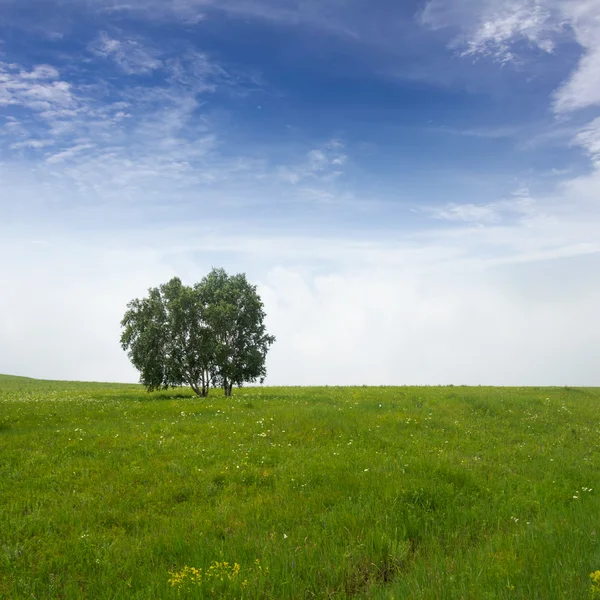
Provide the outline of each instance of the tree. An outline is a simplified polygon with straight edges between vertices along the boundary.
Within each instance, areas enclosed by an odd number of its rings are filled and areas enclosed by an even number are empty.
[[[230,396],[234,385],[241,387],[244,382],[264,381],[266,374],[265,360],[268,350],[275,340],[274,336],[267,334],[264,322],[265,315],[262,302],[254,286],[250,285],[243,273],[231,277],[222,269],[213,269],[196,287],[201,299],[207,325],[213,335],[215,368],[214,375],[215,382],[223,388],[226,396]]]
[[[175,278],[157,288],[150,288],[148,297],[131,301],[120,325],[124,328],[120,342],[133,364],[140,372],[140,382],[150,391],[188,384],[198,396],[207,397],[211,385],[221,386],[228,397],[234,385],[242,386],[244,382],[263,381],[266,374],[265,360],[268,349],[276,338],[267,334],[263,321],[265,316],[262,302],[256,291],[256,286],[251,286],[244,275],[229,276],[223,269],[213,269],[209,275],[192,287],[184,286],[179,278]]]

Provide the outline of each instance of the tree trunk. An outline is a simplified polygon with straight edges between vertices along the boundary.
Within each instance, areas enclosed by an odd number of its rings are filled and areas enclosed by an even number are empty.
[[[197,383],[191,384],[192,388],[196,393],[200,397],[204,398],[208,396],[208,387],[204,372],[203,370],[200,376],[200,381]]]
[[[206,398],[208,395],[208,387],[205,381],[203,380],[199,383],[195,382],[189,382],[189,384],[192,389],[198,397]],[[201,388],[199,384],[201,382]]]
[[[226,397],[230,397],[232,394],[232,390],[233,384],[226,379],[225,378],[223,388],[224,386],[224,393]]]
[[[205,397],[208,397],[210,386],[210,374],[207,370],[203,370],[202,379],[203,377],[203,391],[205,395]]]

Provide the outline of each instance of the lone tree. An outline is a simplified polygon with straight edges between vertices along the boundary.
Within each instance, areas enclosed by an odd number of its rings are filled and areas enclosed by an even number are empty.
[[[264,381],[266,374],[266,353],[276,339],[265,331],[263,304],[254,286],[249,284],[244,274],[230,276],[222,269],[214,269],[202,281],[191,287],[183,285],[180,279],[175,278],[157,288],[150,288],[147,298],[131,300],[121,324],[123,330],[121,344],[133,364],[140,372],[140,381],[149,391],[189,385],[198,396],[206,397],[211,386],[222,387],[226,396],[230,396],[234,385],[241,387],[245,382]]]

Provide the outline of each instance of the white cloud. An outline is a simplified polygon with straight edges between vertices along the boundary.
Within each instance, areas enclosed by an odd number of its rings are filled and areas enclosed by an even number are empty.
[[[595,385],[599,382],[591,355],[600,338],[600,329],[596,324],[594,303],[600,299],[600,284],[587,278],[587,269],[574,262],[554,263],[547,269],[534,264],[508,270],[500,268],[488,271],[464,270],[450,264],[421,275],[397,269],[391,271],[374,266],[370,271],[355,270],[318,276],[302,276],[295,270],[275,268],[267,276],[263,287],[269,319],[279,340],[272,350],[269,383],[324,384],[408,384]],[[556,296],[552,279],[566,277],[571,289]],[[586,267],[600,266],[596,257]]]
[[[513,60],[512,44],[516,41],[525,40],[542,51],[550,53],[555,49],[554,36],[563,29],[564,23],[553,0],[456,0],[449,2],[442,0],[429,0],[421,16],[421,23],[433,28],[458,27],[464,31],[454,44],[463,46],[462,55],[490,55],[502,62]]]
[[[217,87],[226,88],[232,91],[237,85],[236,78],[220,65],[214,62],[206,53],[198,51],[189,51],[180,56],[166,60],[166,66],[169,72],[169,78],[175,84],[197,92],[214,91]]]
[[[582,129],[575,137],[575,143],[584,148],[592,158],[598,169],[600,169],[600,117],[598,117]]]
[[[326,183],[334,180],[343,175],[343,171],[342,167],[346,164],[348,157],[344,152],[345,146],[339,139],[333,139],[318,148],[314,148],[307,152],[305,160],[301,163],[290,165],[283,165],[278,168],[278,176],[283,181],[295,185],[301,183],[308,183],[317,181]]]
[[[551,53],[554,49],[554,43],[549,35],[548,26],[551,21],[551,14],[538,5],[524,6],[507,7],[508,11],[493,16],[488,20],[484,21],[468,42],[463,55],[492,54],[502,62],[515,58],[510,49],[511,42],[516,38],[522,38],[545,52]],[[555,31],[561,27],[556,25],[549,30]]]
[[[104,10],[136,12],[147,18],[162,18],[169,17],[178,19],[188,23],[193,23],[203,20],[213,12],[218,11],[233,16],[266,20],[293,26],[304,24],[344,36],[357,37],[355,24],[351,18],[356,12],[356,7],[350,6],[345,2],[325,2],[318,0],[143,0],[135,2],[120,2],[116,0],[96,0],[95,4]],[[363,17],[370,17],[370,10],[360,12]]]
[[[576,40],[583,49],[583,54],[577,68],[566,83],[557,91],[555,99],[555,111],[563,113],[587,107],[600,105],[600,3],[596,0],[573,0],[569,2],[559,2],[560,6],[573,31]]]
[[[38,65],[31,71],[21,71],[19,74],[22,79],[27,80],[36,80],[57,79],[59,78],[59,74],[58,70],[54,67],[50,65]]]
[[[46,65],[37,66],[31,71],[23,70],[17,65],[0,62],[0,106],[7,106],[11,105],[22,106],[40,112],[46,110],[59,109],[73,107],[76,103],[69,83],[65,81],[56,81],[60,75],[57,70]]]
[[[525,41],[545,52],[550,53],[568,36],[575,39],[583,51],[578,65],[567,81],[555,92],[554,109],[560,114],[600,104],[600,3],[596,0],[455,0],[430,0],[421,16],[422,23],[433,28],[455,27],[462,32],[454,41],[454,45],[462,48],[462,55],[491,55],[502,63],[518,59],[517,43]]]
[[[92,0],[91,4],[96,6],[99,10],[114,13],[122,13],[124,12],[135,13],[149,20],[169,18],[175,18],[189,24],[194,24],[202,21],[205,17],[205,8],[210,4],[210,0],[135,0],[130,2],[119,0]]]
[[[429,209],[432,216],[438,219],[484,225],[504,222],[508,219],[513,218],[521,219],[535,215],[536,211],[536,201],[530,197],[527,189],[516,191],[512,198],[484,204],[463,203],[465,204],[451,203],[444,206]]]
[[[559,88],[555,95],[554,109],[559,113],[565,113],[592,106],[600,106],[600,40],[588,46],[576,70],[564,85]],[[599,6],[598,25],[595,33],[600,39],[600,8]]]
[[[46,139],[36,139],[32,140],[27,140],[20,142],[15,143],[11,145],[11,149],[20,149],[24,148],[39,149],[47,147],[52,145],[55,143],[54,140]]]
[[[440,131],[447,134],[478,138],[487,139],[494,139],[515,138],[523,131],[523,127],[510,126],[500,127],[488,127],[466,128],[461,129],[444,126],[436,129],[436,131]]]
[[[94,144],[77,144],[77,145],[62,151],[54,154],[50,154],[46,159],[46,163],[59,163],[72,158],[76,155],[87,150],[94,148]]]
[[[493,205],[476,205],[471,203],[461,204],[452,203],[444,207],[433,209],[433,216],[439,219],[444,219],[452,221],[461,221],[473,223],[494,223],[499,221],[500,217],[498,209]]]
[[[151,49],[143,46],[139,41],[130,39],[123,41],[110,38],[104,31],[94,43],[90,45],[90,50],[96,55],[112,59],[125,74],[146,74],[162,67],[164,63],[156,57]]]

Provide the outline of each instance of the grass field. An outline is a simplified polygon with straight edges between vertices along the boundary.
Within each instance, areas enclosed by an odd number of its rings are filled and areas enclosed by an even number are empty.
[[[0,376],[0,597],[4,599],[81,598],[257,598],[568,599],[593,597],[592,573],[600,568],[600,390],[559,388],[259,388],[236,390],[229,400],[216,391],[206,400],[195,399],[185,389],[148,395],[139,386],[40,381]]]

